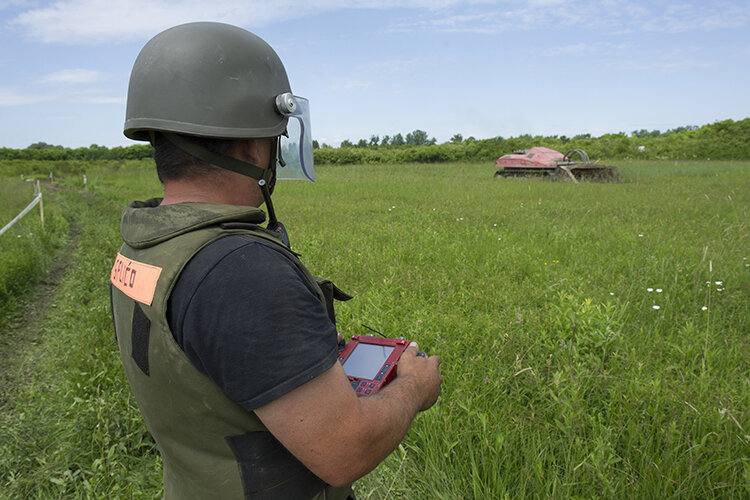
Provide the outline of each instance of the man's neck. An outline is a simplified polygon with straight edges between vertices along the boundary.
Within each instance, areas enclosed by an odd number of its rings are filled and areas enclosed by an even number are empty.
[[[236,174],[225,178],[220,178],[208,180],[203,179],[199,180],[186,179],[171,180],[164,183],[164,195],[161,205],[191,202],[225,204],[243,206],[260,206],[263,201],[260,191],[252,179]]]

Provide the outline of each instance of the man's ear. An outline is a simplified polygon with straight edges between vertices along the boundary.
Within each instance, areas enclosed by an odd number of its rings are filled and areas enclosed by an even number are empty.
[[[269,158],[271,147],[271,139],[243,139],[237,140],[237,143],[235,153],[239,158],[262,168],[266,168],[269,162]]]
[[[246,161],[250,161],[251,157],[255,155],[256,146],[252,144],[253,140],[251,139],[240,139],[235,142],[234,155],[239,159]]]

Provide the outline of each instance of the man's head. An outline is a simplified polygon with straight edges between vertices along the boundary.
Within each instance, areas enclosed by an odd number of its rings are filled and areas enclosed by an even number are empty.
[[[276,108],[276,97],[291,92],[285,69],[279,57],[268,44],[255,35],[241,28],[221,23],[201,22],[176,26],[156,35],[143,47],[134,64],[129,85],[124,135],[135,140],[149,140],[151,131],[169,132],[212,139],[239,139],[275,137],[284,133],[289,117]]]
[[[306,178],[313,180],[309,112],[306,100],[292,95],[285,69],[278,56],[268,44],[255,35],[241,28],[221,23],[199,22],[173,27],[155,36],[144,47],[135,62],[130,79],[124,134],[133,140],[149,140],[155,147],[160,176],[164,180],[185,170],[190,175],[203,174],[210,171],[209,166],[216,166],[269,182],[274,177],[264,169],[275,170],[277,160],[260,165],[243,165],[229,158],[235,140],[288,137],[288,145],[281,144],[278,149],[292,154]],[[294,167],[282,169],[282,177],[293,178]]]
[[[230,170],[218,167],[187,153],[165,138],[157,134],[155,138],[154,156],[159,178],[164,188],[164,198],[161,204],[170,204],[184,202],[204,202],[258,207],[266,200],[262,190],[255,179]],[[197,144],[209,151],[253,165],[269,165],[276,157],[271,153],[276,139],[260,139],[214,140],[197,140]]]
[[[276,177],[277,162],[282,168],[280,178],[304,178],[314,181],[309,110],[307,100],[292,95],[285,69],[278,56],[268,44],[255,35],[241,28],[221,23],[200,22],[176,26],[157,35],[146,44],[135,61],[130,80],[124,134],[133,140],[149,140],[154,146],[159,177],[164,184],[176,179],[214,179],[220,175],[214,172],[215,167],[256,180],[269,214],[270,226],[276,223],[270,197]],[[252,144],[268,146],[269,155],[248,154],[259,149],[244,147]]]

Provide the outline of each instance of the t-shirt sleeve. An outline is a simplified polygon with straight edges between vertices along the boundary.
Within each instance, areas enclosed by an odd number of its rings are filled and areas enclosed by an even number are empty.
[[[249,410],[255,410],[311,380],[331,367],[337,358],[337,332],[316,292],[291,260],[279,250],[250,237],[232,236],[220,239],[194,257],[178,280],[170,300],[168,318],[175,337],[192,363],[211,378],[230,398]]]

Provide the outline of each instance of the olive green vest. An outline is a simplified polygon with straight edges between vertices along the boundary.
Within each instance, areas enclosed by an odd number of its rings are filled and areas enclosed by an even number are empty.
[[[319,479],[279,444],[253,412],[246,410],[226,396],[209,377],[194,367],[174,339],[166,318],[167,301],[178,276],[191,257],[208,244],[230,234],[250,235],[285,252],[308,279],[333,317],[333,285],[325,280],[323,288],[274,233],[258,226],[265,218],[264,213],[257,208],[198,203],[158,206],[159,198],[143,202],[135,202],[124,210],[121,229],[124,241],[111,273],[112,309],[116,335],[125,372],[144,419],[162,454],[164,494],[166,499],[249,498],[258,499],[287,498],[344,499],[352,495],[351,488],[333,488]]]

